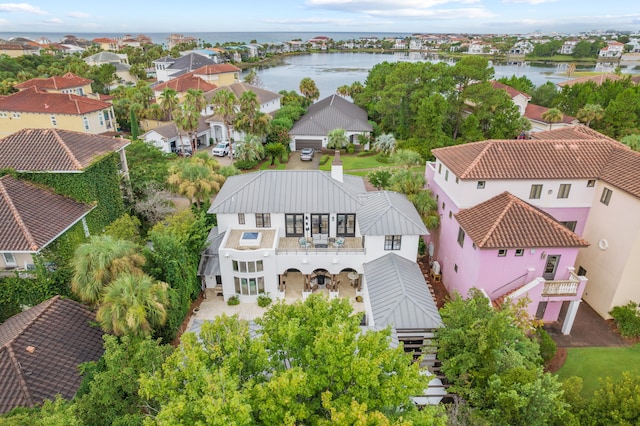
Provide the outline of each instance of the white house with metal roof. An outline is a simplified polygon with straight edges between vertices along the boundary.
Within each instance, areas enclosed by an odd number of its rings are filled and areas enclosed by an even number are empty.
[[[362,177],[343,174],[338,154],[330,172],[315,170],[267,170],[229,177],[208,211],[217,215],[217,235],[210,235],[210,244],[203,256],[199,272],[207,288],[215,288],[226,300],[237,295],[241,302],[254,302],[261,293],[278,298],[305,297],[316,291],[328,290],[331,297],[349,294],[360,296],[369,320],[374,320],[371,304],[380,292],[375,290],[370,301],[368,292],[381,285],[407,295],[420,305],[422,300],[411,292],[421,293],[433,303],[428,288],[416,263],[419,239],[428,232],[414,206],[404,195],[386,191],[367,192]],[[393,253],[394,265],[402,265],[388,281],[380,280],[383,275],[375,272],[380,259],[387,258]],[[384,326],[396,321],[379,317],[376,321]],[[436,320],[421,324],[421,328],[439,326]],[[368,276],[367,270],[375,271]]]
[[[328,135],[331,131],[339,128],[344,130],[350,143],[359,144],[358,135],[369,136],[373,129],[368,120],[368,116],[365,110],[337,95],[332,95],[309,106],[307,113],[297,121],[289,132],[290,138],[290,149],[293,151],[305,148],[313,148],[317,150],[327,147],[328,141]]]

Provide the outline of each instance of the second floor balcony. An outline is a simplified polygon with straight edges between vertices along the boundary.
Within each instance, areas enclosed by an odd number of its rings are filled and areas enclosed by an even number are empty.
[[[329,238],[322,237],[318,238],[292,237],[280,237],[278,243],[276,253],[279,254],[334,254],[338,253],[343,254],[364,254],[366,251],[364,247],[362,237],[345,237]]]

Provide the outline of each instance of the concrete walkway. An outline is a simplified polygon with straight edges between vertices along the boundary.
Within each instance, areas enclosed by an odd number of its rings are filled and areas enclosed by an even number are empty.
[[[617,334],[612,329],[609,322],[606,321],[595,312],[584,300],[580,305],[570,335],[566,336],[561,333],[561,323],[555,323],[549,324],[544,327],[556,343],[558,347],[600,347],[623,346],[627,343]]]

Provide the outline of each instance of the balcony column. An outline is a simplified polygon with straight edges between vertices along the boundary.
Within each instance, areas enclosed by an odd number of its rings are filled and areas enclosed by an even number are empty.
[[[562,327],[561,331],[563,335],[569,335],[571,331],[581,300],[575,300],[570,302],[569,307],[565,316]]]

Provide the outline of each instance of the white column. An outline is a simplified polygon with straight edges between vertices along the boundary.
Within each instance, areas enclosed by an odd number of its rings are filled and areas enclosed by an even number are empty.
[[[581,300],[574,300],[576,301],[571,301],[565,317],[561,331],[563,335],[569,335],[571,331]]]

